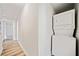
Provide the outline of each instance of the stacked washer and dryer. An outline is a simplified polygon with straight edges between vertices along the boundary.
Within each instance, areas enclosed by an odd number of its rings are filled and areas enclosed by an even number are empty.
[[[76,39],[77,38],[73,37],[75,26],[75,9],[73,9],[71,10],[57,14],[53,16],[53,29],[55,34],[51,36],[53,37],[52,42],[53,43],[52,46],[52,54],[56,56],[75,56],[76,54]]]

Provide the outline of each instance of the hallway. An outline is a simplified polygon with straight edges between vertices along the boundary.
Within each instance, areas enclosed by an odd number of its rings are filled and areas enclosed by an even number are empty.
[[[17,41],[15,40],[10,40],[3,42],[3,50],[1,55],[4,56],[25,56],[25,53],[24,52]]]

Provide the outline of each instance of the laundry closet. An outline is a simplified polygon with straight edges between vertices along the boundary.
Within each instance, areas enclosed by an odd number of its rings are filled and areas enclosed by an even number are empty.
[[[75,56],[76,54],[76,38],[74,37],[73,36],[75,28],[75,9],[71,9],[73,10],[67,10],[69,11],[62,12],[53,16],[53,29],[54,33],[52,37],[52,51],[53,55],[58,56]]]

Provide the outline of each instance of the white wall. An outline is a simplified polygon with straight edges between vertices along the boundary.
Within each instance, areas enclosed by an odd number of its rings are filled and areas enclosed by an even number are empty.
[[[20,33],[19,39],[23,47],[28,54],[29,55],[33,56],[34,55],[38,55],[38,4],[34,4],[28,3],[30,4],[26,4],[23,10],[19,24],[19,29],[18,27],[19,31],[19,35]]]
[[[51,4],[26,4],[22,13],[21,19],[19,23],[19,35],[20,33],[19,39],[23,47],[28,54],[29,55],[33,55],[31,56],[36,55],[46,56],[51,55],[50,52],[51,46],[51,42],[52,28],[52,16],[53,12]]]
[[[54,12],[53,11],[51,4],[46,4],[42,3],[44,4],[39,4],[39,22],[38,20],[39,26],[39,38],[38,42],[39,46],[38,45],[39,49],[39,55],[43,56],[47,56],[51,55],[51,50],[50,52],[51,48],[51,42],[52,28],[52,16]]]

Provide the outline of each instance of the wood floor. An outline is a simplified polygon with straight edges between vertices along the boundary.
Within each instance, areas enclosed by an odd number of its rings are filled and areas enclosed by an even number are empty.
[[[1,55],[4,56],[25,56],[25,53],[24,52],[16,40],[10,40],[3,43],[3,50]]]

